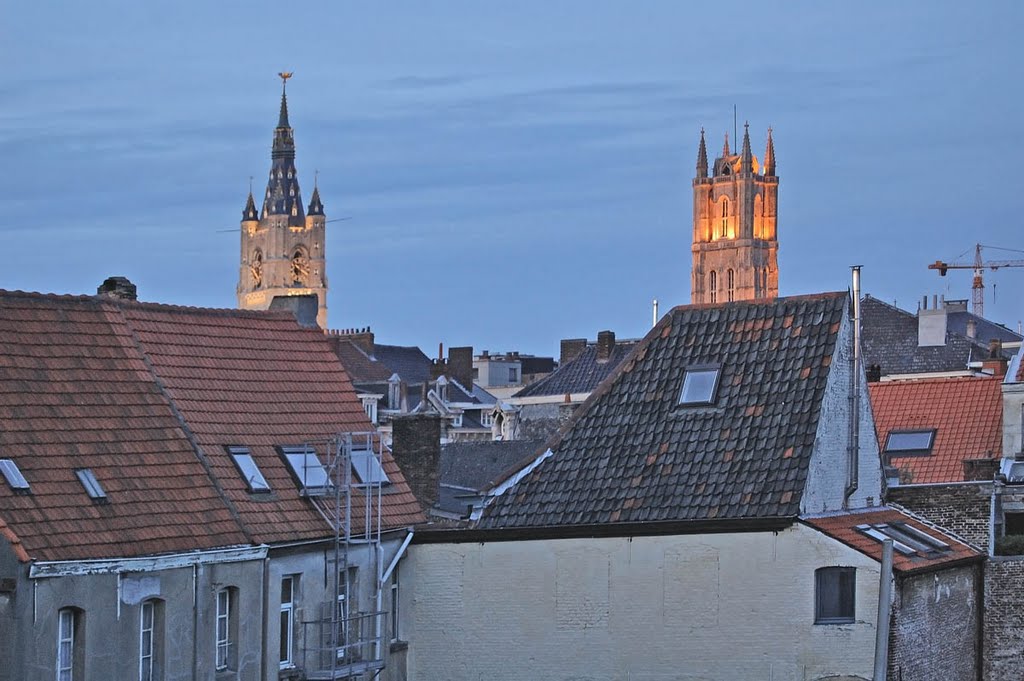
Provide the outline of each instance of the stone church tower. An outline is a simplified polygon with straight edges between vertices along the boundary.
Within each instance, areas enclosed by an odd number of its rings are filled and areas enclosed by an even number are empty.
[[[314,294],[318,297],[317,322],[322,329],[327,327],[327,285],[325,254],[325,228],[326,218],[316,185],[307,210],[303,209],[295,162],[295,149],[293,131],[289,124],[285,86],[290,73],[282,73],[283,87],[279,120],[274,132],[271,168],[261,210],[257,212],[251,189],[242,215],[240,273],[237,290],[238,306],[243,309],[268,309],[274,297]]]
[[[702,128],[693,189],[693,224],[691,304],[714,303],[777,297],[778,293],[777,191],[778,187],[772,132],[769,127],[763,166],[751,152],[748,124],[746,125],[740,154],[731,154],[727,134],[721,157],[715,159],[710,177],[704,132]]]

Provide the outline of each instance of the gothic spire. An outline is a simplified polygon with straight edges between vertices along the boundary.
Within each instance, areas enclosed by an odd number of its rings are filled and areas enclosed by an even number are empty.
[[[288,120],[286,93],[286,81],[294,75],[290,72],[283,72],[278,74],[283,81],[282,98],[278,124],[274,131],[272,150],[272,164],[263,205],[263,216],[283,215],[288,217],[288,224],[298,226],[304,225],[304,215],[294,160],[295,156],[294,134]]]
[[[740,172],[745,173],[753,173],[753,158],[750,144],[749,131],[749,123],[745,122],[744,129],[745,131],[742,145],[741,158],[741,168]]]
[[[764,158],[764,176],[775,176],[776,170],[775,154],[772,135],[772,129],[770,126],[768,130],[766,151]]]
[[[246,205],[241,216],[243,221],[257,220],[260,218],[256,208],[252,192],[250,188]]]
[[[702,126],[696,167],[698,178],[706,178],[708,174],[708,162],[705,141],[704,130]]]
[[[317,181],[315,178],[314,188],[308,208],[307,214],[311,216],[324,216],[324,208],[319,194]]]
[[[722,159],[728,158],[731,154],[729,144],[729,139],[728,134],[726,131],[722,155]]]

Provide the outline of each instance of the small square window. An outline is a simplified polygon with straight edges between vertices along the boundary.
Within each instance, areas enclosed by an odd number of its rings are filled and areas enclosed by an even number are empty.
[[[30,491],[30,485],[20,471],[16,463],[10,459],[0,459],[0,470],[7,482],[13,490],[26,491]]]
[[[815,570],[815,624],[846,624],[855,622],[855,596],[856,592],[855,577],[855,568],[849,567],[828,567]]]
[[[80,469],[76,471],[76,475],[82,484],[90,498],[94,500],[107,500],[107,495],[91,469]]]
[[[888,435],[885,447],[885,453],[894,456],[930,455],[936,431],[932,429],[917,429],[915,430],[892,430]]]
[[[305,493],[324,493],[330,486],[330,481],[327,472],[318,457],[314,449],[308,446],[301,446],[297,447],[282,447],[281,450],[292,473]]]
[[[373,452],[368,450],[355,450],[351,452],[351,461],[353,470],[358,478],[359,482],[366,485],[379,483],[383,485],[389,485],[390,481],[380,462]]]
[[[693,367],[686,369],[683,380],[683,384],[679,400],[679,405],[709,405],[715,402],[720,373],[720,367]]]
[[[270,492],[271,488],[264,477],[247,448],[243,447],[228,447],[229,451],[234,462],[240,473],[247,484],[250,492],[255,493]]]

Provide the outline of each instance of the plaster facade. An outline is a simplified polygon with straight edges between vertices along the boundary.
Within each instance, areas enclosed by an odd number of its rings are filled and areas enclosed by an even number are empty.
[[[872,671],[879,576],[878,562],[801,524],[774,532],[412,545],[407,563],[410,581],[402,596],[403,623],[410,639],[409,678],[415,681],[439,679],[507,679],[542,678],[555,680],[684,679],[688,681],[727,681],[750,678],[815,680],[845,675],[868,680]],[[856,567],[856,622],[842,625],[814,625],[815,568],[831,566]]]

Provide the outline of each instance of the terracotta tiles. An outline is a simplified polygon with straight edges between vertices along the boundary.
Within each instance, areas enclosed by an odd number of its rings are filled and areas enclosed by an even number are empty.
[[[939,551],[925,555],[918,553],[914,555],[906,555],[898,551],[893,551],[893,566],[896,571],[907,573],[957,561],[982,558],[982,554],[965,544],[905,514],[893,509],[884,508],[868,512],[834,515],[826,517],[808,518],[801,521],[808,525],[877,560],[881,560],[882,552],[881,542],[857,530],[857,526],[897,523],[908,525],[923,533],[948,545],[949,551]]]
[[[1000,379],[985,377],[960,377],[952,378],[890,381],[868,384],[880,450],[884,450],[889,433],[894,430],[932,429],[936,431],[931,454],[893,457],[890,464],[899,468],[905,483],[929,484],[964,480],[963,462],[968,459],[999,458],[1002,452],[1002,403]]]

